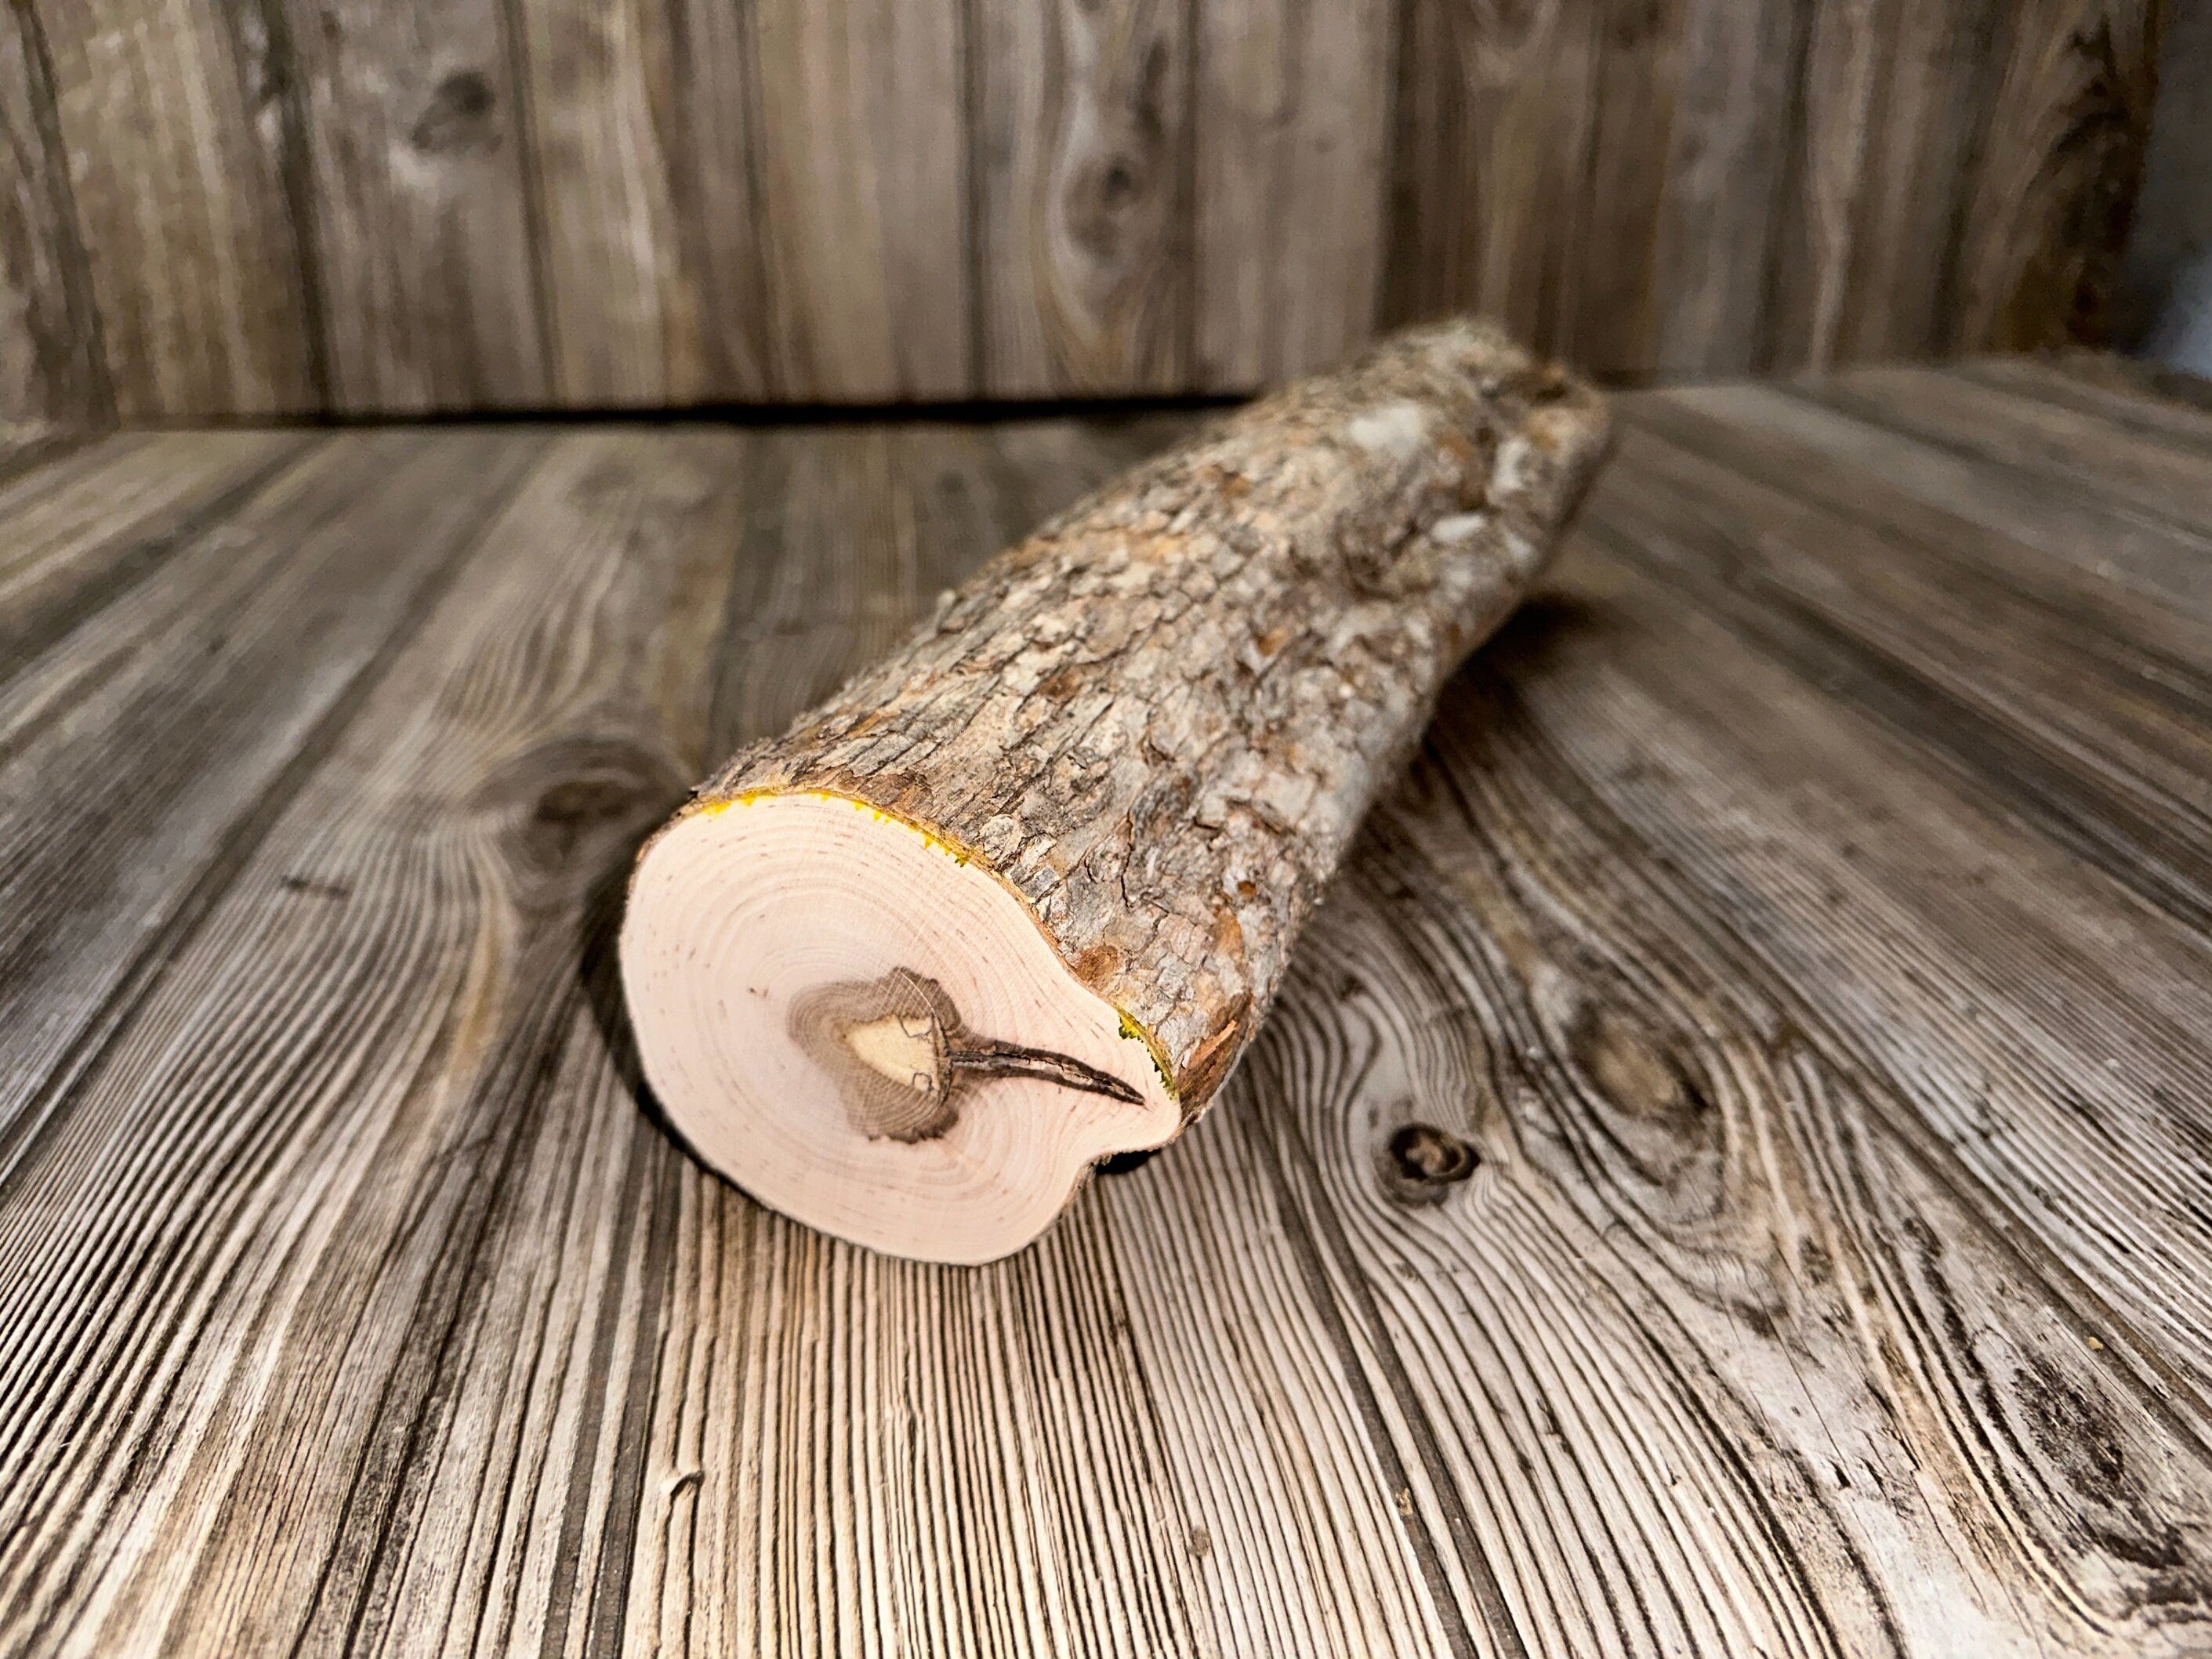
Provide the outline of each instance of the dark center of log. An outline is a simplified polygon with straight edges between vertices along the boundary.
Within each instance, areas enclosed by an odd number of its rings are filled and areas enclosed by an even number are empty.
[[[890,1139],[910,1144],[942,1136],[958,1121],[960,1102],[966,1089],[992,1078],[1029,1077],[1135,1105],[1143,1102],[1139,1091],[1123,1080],[1063,1054],[1006,1043],[969,1033],[957,1007],[938,981],[902,967],[873,981],[839,982],[813,988],[793,1000],[787,1023],[794,1041],[833,1080],[854,1127],[871,1139]]]

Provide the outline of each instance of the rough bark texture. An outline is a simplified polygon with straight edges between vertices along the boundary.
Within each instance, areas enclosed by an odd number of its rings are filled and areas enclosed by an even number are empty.
[[[1203,1107],[1264,1015],[1297,934],[1376,792],[1407,757],[1447,675],[1510,611],[1605,452],[1607,421],[1596,395],[1486,325],[1461,321],[1396,336],[1346,368],[1264,398],[1058,517],[948,594],[908,643],[776,738],[741,751],[702,787],[694,804],[764,793],[823,792],[860,799],[923,828],[993,872],[1024,902],[1072,973],[1142,1028],[1188,1118]]]

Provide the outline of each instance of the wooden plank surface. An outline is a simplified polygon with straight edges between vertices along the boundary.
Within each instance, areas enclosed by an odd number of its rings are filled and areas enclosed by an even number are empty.
[[[1383,325],[1452,312],[1487,313],[1596,374],[1640,382],[2099,337],[2148,137],[2160,0],[967,0],[922,7],[868,0],[14,0],[0,20],[0,421],[683,406],[764,401],[875,404],[1245,391],[1338,358]]]
[[[771,0],[755,8],[762,218],[770,298],[769,342],[779,383],[822,401],[922,401],[959,398],[973,386],[969,250],[968,135],[958,9],[883,0]]]
[[[2192,258],[2212,240],[2212,199],[2201,186],[2212,166],[2212,79],[2197,68],[2212,60],[2212,10],[2184,0],[2169,0],[2160,13],[2157,69],[2159,92],[2142,161],[2142,179],[2124,255],[2124,270],[2111,314],[2114,339],[2124,342],[2164,341],[2174,323],[2160,324]]]
[[[2157,11],[2118,0],[2034,0],[1999,9],[2001,52],[1989,66],[1990,93],[1958,227],[1951,289],[1950,340],[2002,351],[2058,347],[2076,337],[2099,337],[2112,297],[2148,142],[2156,76]]]
[[[550,402],[572,407],[648,407],[694,401],[705,395],[703,326],[708,308],[678,254],[674,82],[678,56],[667,9],[632,0],[592,8],[510,0],[505,5],[524,110],[525,177],[537,197],[533,235]],[[727,120],[698,130],[697,167],[717,179],[726,161]],[[691,64],[705,86],[726,90],[732,66],[728,52],[708,52]],[[742,113],[743,96],[725,100]]]
[[[52,60],[43,27],[29,7],[16,6],[0,16],[0,423],[31,419],[94,425],[112,416],[112,398],[57,107]]]
[[[315,206],[309,231],[326,323],[330,406],[344,413],[539,407],[549,402],[527,196],[523,125],[497,0],[327,4],[292,2],[276,9],[292,43],[302,125],[300,176]]]
[[[114,441],[88,459],[91,472],[24,515],[43,540],[51,520],[76,570],[58,557],[34,561],[3,592],[12,672],[0,685],[0,746],[10,783],[0,835],[6,854],[5,945],[0,945],[0,998],[9,1031],[0,1096],[0,1168],[27,1154],[117,1019],[125,1018],[164,947],[193,929],[270,813],[353,710],[365,678],[434,602],[457,546],[512,479],[516,439],[385,432],[356,442],[313,447],[273,434]]]
[[[970,8],[975,306],[981,320],[981,388],[987,395],[1025,397],[1190,388],[1198,384],[1191,366],[1192,9],[1158,0],[1054,0],[1033,7],[981,0]]]
[[[1486,8],[1452,0],[1415,0],[1405,9],[1399,56],[1389,313],[1426,316],[1462,310],[1502,317],[1516,333],[1548,350],[1561,343],[1561,311],[1583,264],[1578,240],[1587,220],[1571,208],[1595,169],[1590,154],[1607,112],[1598,108],[1605,39],[1596,6],[1574,0],[1545,0],[1527,7]],[[1640,286],[1653,280],[1633,244],[1620,244],[1617,222],[1593,227],[1610,246],[1609,260],[1633,260]],[[1657,74],[1673,78],[1656,56],[1678,44],[1663,28],[1652,28],[1632,48]],[[1665,150],[1665,129],[1644,127],[1636,141]]]
[[[1406,1654],[2185,1654],[2212,1644],[2212,414],[2091,363],[1989,363],[1626,399],[1624,443],[1547,587],[1452,685],[1413,769],[1373,817],[1262,1037],[1215,1112],[1170,1152],[1094,1185],[1037,1248],[983,1270],[892,1262],[797,1229],[692,1165],[641,1101],[608,951],[628,854],[712,757],[781,724],[877,652],[977,556],[1177,431],[1181,421],[172,434],[80,445],[0,487],[0,624],[32,641],[0,684],[0,1644],[11,1652]]]
[[[1798,100],[1807,88],[1805,9],[1790,0],[1686,0],[1667,167],[1652,248],[1653,329],[1651,367],[1662,379],[1746,373],[1765,364],[1772,356],[1767,311],[1772,271],[1783,246],[1785,169],[1791,155]],[[1814,72],[1828,81],[1824,62]]]
[[[1192,192],[1195,382],[1211,391],[1279,382],[1340,361],[1370,334],[1381,296],[1388,211],[1395,12],[1376,0],[1315,8],[1281,0],[1249,0],[1245,4],[1197,7]]]
[[[116,411],[125,419],[281,413],[330,408],[330,382],[322,351],[321,268],[306,257],[313,204],[300,147],[303,118],[289,33],[279,13],[205,0],[74,0],[30,9],[42,28],[101,348]]]

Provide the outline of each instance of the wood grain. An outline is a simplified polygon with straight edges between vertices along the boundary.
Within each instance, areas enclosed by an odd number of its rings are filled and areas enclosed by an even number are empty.
[[[38,419],[95,426],[111,416],[112,398],[57,111],[51,55],[40,20],[27,6],[13,6],[0,16],[0,421]]]
[[[673,10],[675,79],[667,125],[685,137],[671,153],[678,258],[687,277],[699,353],[698,384],[704,398],[738,401],[806,397],[809,386],[783,392],[770,336],[777,313],[770,289],[763,228],[762,102],[753,21],[758,9],[687,0]]]
[[[1765,450],[1787,446],[1787,465],[1803,466],[1808,448],[1826,456],[1807,476],[1822,504],[1847,515],[1875,514],[1883,519],[1932,507],[1953,548],[1976,545],[1975,530],[1999,532],[1991,542],[1992,556],[2018,563],[2023,548],[2072,566],[2089,579],[2070,586],[2068,602],[2080,603],[2099,590],[2135,589],[2158,602],[2137,611],[2133,625],[2155,628],[2163,612],[2167,638],[2187,629],[2189,617],[2212,617],[2212,534],[2134,514],[2118,514],[2082,483],[1957,447],[1940,447],[1839,409],[1795,389],[1750,386],[1699,389],[1683,394],[1677,407],[1724,414],[1741,447],[1747,428],[1756,432]],[[1868,473],[1889,486],[1877,495],[1863,491]],[[2137,396],[2135,408],[2153,407]]]
[[[7,1077],[25,1079],[0,1179],[0,1641],[10,1651],[1279,1654],[2189,1654],[2212,1644],[2212,1054],[2211,799],[2201,529],[2212,472],[2205,410],[2069,363],[1875,373],[1624,399],[1629,433],[1553,584],[1464,674],[1311,928],[1270,1024],[1205,1125],[1137,1171],[1098,1180],[1038,1249],[981,1271],[899,1264],[823,1241],[702,1174],[641,1109],[606,956],[617,871],[697,769],[819,698],[979,556],[1170,434],[1173,422],[109,439],[48,460],[0,493],[22,581],[0,587],[0,619],[70,600],[76,619],[0,685],[9,780],[33,759],[41,789],[2,794]]]
[[[0,684],[33,669],[44,653],[95,611],[112,603],[131,584],[151,574],[174,550],[231,515],[279,471],[305,453],[312,441],[265,433],[111,435],[51,460],[0,492],[0,517],[9,528],[0,556]]]
[[[1991,109],[1990,65],[2002,7],[1984,0],[1946,8],[1899,3],[1875,41],[1878,65],[1868,112],[1862,175],[1855,198],[1835,353],[1843,361],[1919,356],[1973,343],[1954,326],[1959,228],[1980,148],[1979,126]],[[1839,122],[1822,122],[1821,149],[1831,149],[1840,125],[1846,134],[1850,100],[1844,100]],[[1799,292],[1810,286],[1804,274],[1792,279]]]
[[[44,419],[0,421],[0,480],[10,480],[82,444],[85,434],[62,423]]]
[[[2148,135],[2156,71],[2154,9],[2106,0],[2038,0],[2002,10],[2003,48],[1993,64],[1994,89],[1958,226],[1951,341],[1985,349],[2022,349],[2103,337]]]
[[[330,406],[349,415],[541,406],[549,399],[526,200],[523,127],[496,2],[313,4],[289,0],[283,9],[302,118],[301,175],[314,204],[310,257],[319,274],[326,327]]]
[[[2123,434],[2145,436],[2160,447],[2175,446],[2200,453],[2212,452],[2212,386],[2185,373],[2148,362],[2069,350],[2052,354],[1973,360],[1960,366],[1963,377],[2032,400],[2048,403],[2093,418]]]
[[[0,961],[10,1050],[0,1092],[0,1152],[11,1164],[40,1131],[106,1028],[123,1015],[167,945],[189,929],[289,787],[286,774],[319,755],[330,723],[343,718],[395,636],[425,613],[461,541],[503,492],[528,445],[487,435],[453,443],[389,433],[301,456],[296,439],[178,437],[123,452],[88,483],[105,512],[88,526],[70,489],[42,506],[67,539],[9,586],[7,624],[23,666],[0,687],[0,746],[13,782],[0,832],[8,889],[5,956]],[[69,567],[41,571],[73,551],[83,576],[71,592]],[[387,556],[362,560],[360,538],[385,541]],[[195,448],[228,465],[187,466]]]
[[[1458,0],[1416,0],[1405,9],[1399,49],[1389,308],[1394,316],[1438,316],[1464,311],[1498,316],[1542,350],[1554,348],[1583,257],[1576,238],[1582,219],[1570,208],[1591,173],[1602,41],[1599,8],[1583,0],[1540,0],[1528,6],[1477,6]],[[1607,259],[1638,258],[1632,245],[1608,249]]]
[[[330,407],[330,386],[320,353],[320,271],[302,257],[313,237],[301,221],[313,207],[297,163],[300,120],[292,42],[279,17],[258,7],[200,0],[88,0],[35,8],[52,64],[57,112],[117,413],[127,419],[289,413]]]
[[[2157,94],[2150,137],[2142,158],[2142,184],[2131,216],[2120,282],[2111,307],[2112,338],[2131,350],[2149,343],[2192,258],[2212,239],[2212,203],[2200,185],[2212,162],[2212,79],[2201,73],[2201,65],[2212,59],[2212,11],[2185,0],[2169,0],[2158,13]]]
[[[1241,391],[1339,359],[1381,326],[1464,310],[1490,313],[1585,370],[1621,379],[1683,378],[2099,337],[2147,143],[2156,0],[1234,0],[1204,7],[1170,0],[972,0],[921,9],[876,0],[465,0],[455,5],[343,0],[14,0],[0,43],[8,112],[0,173],[0,416],[102,420],[283,412],[678,406],[752,401],[872,403]]]
[[[1378,0],[1316,7],[1285,0],[1252,0],[1247,4],[1198,7],[1192,131],[1195,384],[1210,390],[1247,390],[1322,369],[1346,358],[1369,336],[1380,298],[1388,204],[1395,9]]]
[[[1886,45],[1900,27],[1895,0],[1818,0],[1804,20],[1800,99],[1794,141],[1784,156],[1765,324],[1771,347],[1765,368],[1791,369],[1833,362],[1838,355],[1857,238],[1863,225],[1860,195],[1867,179]]]
[[[1652,271],[1681,65],[1684,0],[1610,0],[1594,9],[1587,173],[1571,198],[1580,218],[1571,245],[1583,253],[1571,269],[1560,304],[1559,349],[1570,359],[1607,375],[1647,377],[1653,361],[1655,318]]]
[[[2121,509],[2124,517],[2140,517],[2186,532],[2206,526],[2202,447],[2140,429],[2120,428],[2096,416],[2036,399],[2020,399],[1965,377],[1907,369],[1876,369],[1856,375],[1843,385],[1817,387],[1814,394],[1850,412],[1859,413],[1911,434],[1923,442],[1994,459],[2018,477],[2055,473],[2070,490]],[[1961,422],[1946,431],[1947,421]]]
[[[902,5],[896,0],[763,0],[756,10],[761,133],[761,204],[769,282],[772,349],[780,381],[825,401],[905,401],[957,398],[971,389],[971,311],[968,287],[969,154],[957,7]]]
[[[335,752],[301,784],[155,985],[134,1032],[102,1049],[80,1097],[109,1103],[70,1120],[10,1185],[37,1212],[77,1183],[112,1181],[81,1137],[103,1116],[191,1098],[195,1079],[229,1078],[220,1118],[173,1118],[164,1190],[228,1192],[221,1207],[244,1224],[173,1232],[181,1208],[149,1207],[82,1260],[148,1251],[165,1264],[150,1280],[131,1274],[40,1328],[46,1352],[90,1358],[148,1315],[161,1319],[121,1364],[55,1374],[62,1385],[10,1407],[11,1424],[73,1422],[91,1409],[116,1433],[62,1443],[11,1436],[20,1513],[42,1512],[149,1434],[167,1449],[153,1524],[122,1551],[102,1546],[95,1580],[77,1547],[11,1554],[16,1639],[45,1620],[90,1615],[122,1647],[185,1626],[222,1645],[404,1642],[388,1625],[436,1605],[380,1600],[427,1515],[409,1448],[452,1410],[469,1421],[484,1407],[449,1373],[476,1346],[446,1346],[465,1312],[504,1316],[477,1275],[478,1249],[516,1224],[565,1228],[562,1205],[513,1211],[538,1158],[568,1174],[665,1158],[647,1127],[602,1097],[618,1086],[577,966],[577,930],[605,854],[681,789],[668,742],[697,738],[699,615],[718,616],[726,580],[726,438],[700,439],[579,438],[560,444],[452,580],[451,599],[387,666]],[[590,1441],[551,1448],[553,1525],[533,1528],[526,1471],[519,1504],[469,1505],[476,1523],[535,1540],[538,1573],[567,1559],[558,1506],[568,1469],[591,1467]],[[267,1313],[219,1345],[142,1300],[163,1285],[191,1300],[228,1282]],[[237,970],[241,994],[183,1045],[167,1040],[165,999]],[[356,1467],[356,1479],[294,1489],[291,1502],[248,1503],[295,1456],[287,1443]],[[556,1145],[564,1051],[581,1067],[583,1118],[612,1142]],[[329,1022],[284,1064],[256,1063],[260,1033],[313,1007]],[[557,1348],[597,1326],[538,1306],[522,1276],[530,1328]],[[258,1448],[230,1427],[268,1411],[289,1425]],[[466,1574],[470,1552],[431,1546],[416,1559]],[[76,1254],[78,1243],[52,1233],[15,1247]],[[453,1493],[474,1490],[484,1464],[465,1457]],[[171,1079],[145,1094],[130,1080],[143,1063]],[[356,467],[376,460],[370,440],[342,443]],[[658,653],[690,641],[695,655],[676,672]],[[605,1267],[611,1232],[584,1249]],[[597,1414],[570,1421],[597,1438]]]
[[[969,10],[974,223],[981,359],[978,388],[991,397],[1174,390],[1196,385],[1191,359],[1190,9],[1164,0],[1055,0],[1034,7],[976,0]]]
[[[1771,359],[1768,292],[1783,212],[1782,193],[1793,112],[1805,72],[1805,21],[1801,7],[1784,0],[1686,0],[1679,81],[1653,249],[1653,371],[1662,379],[1747,372]]]
[[[532,0],[508,0],[507,13],[528,128],[526,179],[538,198],[536,237],[550,400],[575,406],[649,406],[695,401],[706,392],[699,348],[702,299],[678,263],[669,127],[675,61],[668,9],[641,0],[584,9]],[[708,74],[726,65],[709,58]]]

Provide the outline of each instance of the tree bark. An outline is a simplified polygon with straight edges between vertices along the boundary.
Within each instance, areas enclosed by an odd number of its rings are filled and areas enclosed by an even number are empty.
[[[1483,325],[1454,322],[1395,336],[1349,367],[1261,399],[1079,505],[976,571],[902,647],[783,734],[737,754],[641,854],[622,951],[647,1076],[698,1151],[759,1197],[817,1225],[903,1255],[976,1261],[1019,1247],[1055,1214],[1095,1158],[1161,1142],[1201,1112],[1261,1023],[1297,937],[1375,793],[1408,756],[1444,679],[1519,600],[1604,453],[1608,424],[1597,396]]]

